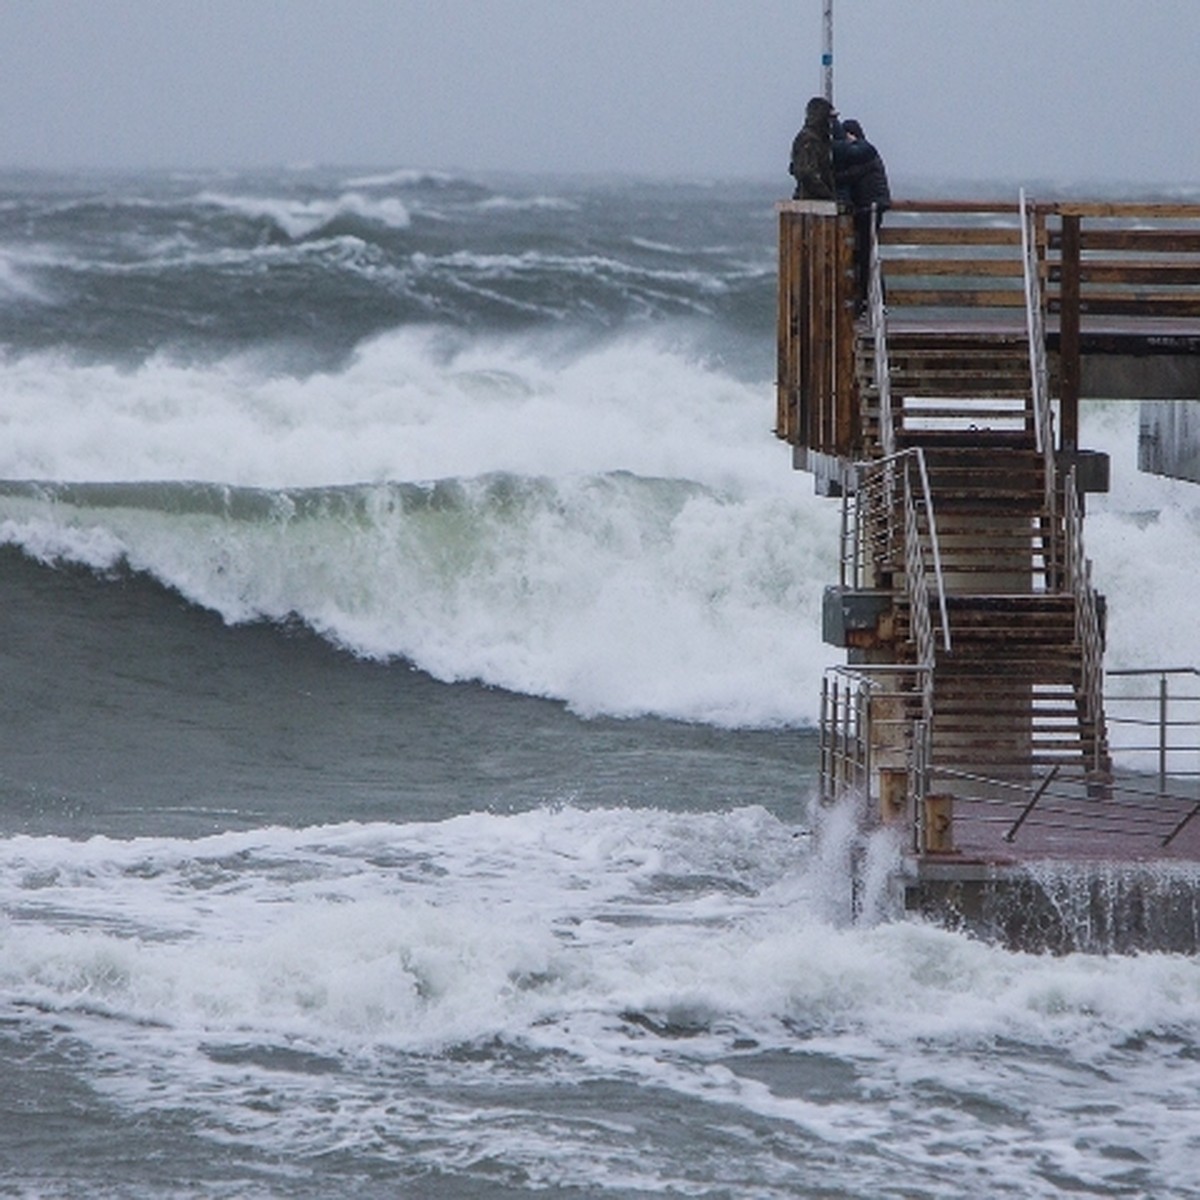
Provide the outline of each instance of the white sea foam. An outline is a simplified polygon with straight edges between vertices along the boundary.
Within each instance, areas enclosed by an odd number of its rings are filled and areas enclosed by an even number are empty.
[[[100,568],[125,559],[234,621],[294,614],[364,656],[404,656],[442,679],[477,679],[523,692],[562,698],[584,713],[658,714],[737,726],[813,720],[821,670],[842,656],[820,642],[821,591],[835,579],[837,504],[816,498],[770,434],[771,388],[734,379],[664,334],[582,348],[550,339],[475,339],[427,329],[389,335],[369,344],[341,371],[294,378],[234,360],[198,368],[157,360],[129,372],[34,356],[0,365],[6,417],[0,476],[9,479],[216,482],[267,491],[266,515],[250,521],[227,513],[9,494],[0,503],[3,537],[41,558],[72,558]],[[1086,540],[1109,611],[1109,666],[1200,662],[1200,623],[1188,620],[1200,545],[1200,490],[1135,471],[1136,405],[1107,405],[1086,409],[1083,442],[1113,454],[1113,492],[1090,500]],[[353,502],[326,493],[350,485],[357,489]]]
[[[1107,599],[1106,668],[1111,669],[1200,667],[1200,622],[1194,615],[1200,555],[1200,485],[1142,473],[1137,468],[1138,438],[1138,404],[1129,402],[1085,403],[1081,419],[1081,445],[1108,453],[1111,461],[1111,493],[1088,497],[1084,547],[1093,561],[1095,586]],[[1156,745],[1157,678],[1110,679],[1109,694],[1147,697],[1143,702],[1113,700],[1108,706],[1110,734],[1120,766],[1149,771],[1157,770],[1157,751],[1134,749]],[[1170,717],[1192,723],[1169,731],[1169,744],[1190,750],[1171,753],[1169,769],[1194,772],[1200,768],[1195,752],[1195,722],[1200,719],[1200,702],[1176,701]],[[1200,694],[1196,678],[1176,677],[1172,686],[1175,697]]]
[[[88,272],[114,276],[154,276],[166,271],[197,268],[213,268],[225,272],[256,271],[318,260],[329,266],[352,270],[376,278],[388,278],[402,281],[408,276],[406,271],[386,263],[385,257],[376,244],[352,234],[337,234],[284,244],[259,244],[238,248],[200,249],[187,237],[173,237],[139,247],[142,256],[135,261],[95,262],[67,265],[83,265]]]
[[[545,343],[480,342],[454,346],[430,331],[389,336],[365,348],[345,371],[301,379],[263,376],[233,362],[201,369],[154,362],[130,373],[34,358],[0,369],[9,399],[9,433],[0,452],[0,477],[72,480],[206,480],[271,489],[278,499],[269,519],[254,521],[25,494],[0,501],[3,536],[42,558],[125,559],[231,620],[296,615],[363,655],[406,657],[444,679],[478,678],[507,688],[565,699],[583,712],[656,713],[726,724],[757,724],[810,719],[820,670],[833,656],[818,640],[820,590],[832,578],[837,506],[816,499],[769,434],[771,390],[737,381],[670,346],[635,339],[577,352]],[[310,503],[286,490],[362,482],[356,515]],[[406,500],[387,481],[433,481],[449,481]]]
[[[133,370],[75,364],[53,356],[33,355],[0,364],[6,432],[0,448],[0,477],[70,480],[206,480],[246,486],[295,487],[475,476],[497,471],[549,477],[627,470],[643,476],[694,480],[713,487],[782,495],[808,492],[807,480],[790,473],[787,451],[772,439],[773,399],[771,385],[743,383],[712,367],[672,336],[623,339],[581,350],[566,339],[475,339],[426,328],[387,335],[364,346],[345,369],[301,378],[264,372],[260,363],[232,359],[209,367],[182,366],[159,358]]]
[[[546,195],[536,195],[525,197],[491,196],[479,202],[478,207],[483,211],[578,211],[579,205],[565,198]]]
[[[102,1001],[127,1017],[235,1028],[241,1020],[346,1038],[383,1036],[409,1047],[480,1037],[577,1008],[642,1012],[706,1023],[727,1018],[764,1032],[784,1018],[816,1037],[838,1037],[850,1027],[882,1046],[918,1046],[930,1039],[967,1044],[1003,1035],[1038,1041],[1065,1036],[1088,1053],[1105,1048],[1106,1031],[1195,1027],[1200,996],[1200,963],[1176,956],[1054,958],[1016,954],[915,922],[861,926],[830,924],[819,910],[828,881],[787,827],[757,807],[705,815],[643,810],[581,810],[565,807],[505,816],[477,813],[431,824],[330,826],[303,830],[261,829],[192,840],[16,837],[0,841],[0,898],[6,911],[0,972],[6,990],[61,1008]],[[396,976],[395,1010],[343,1011],[352,973],[384,966]],[[281,989],[262,985],[277,975],[293,981]]]
[[[439,257],[420,253],[413,255],[413,265],[418,268],[448,271],[456,277],[506,279],[514,276],[571,273],[608,279],[636,281],[643,285],[686,285],[686,289],[701,295],[719,294],[728,290],[728,277],[693,269],[679,270],[651,269],[602,255],[556,255],[533,251],[516,254],[482,254],[470,251],[455,251]],[[693,299],[688,302],[682,294],[677,300],[703,312],[703,306]]]
[[[426,184],[444,185],[456,182],[456,177],[443,172],[412,168],[401,168],[392,171],[356,177],[345,180],[344,186],[351,188],[394,187],[414,187]]]
[[[407,228],[411,221],[409,209],[396,197],[372,198],[357,192],[344,193],[338,197],[309,200],[243,196],[206,191],[198,197],[198,202],[229,210],[249,217],[270,219],[291,239],[304,238],[325,227],[341,216],[354,216],[395,229]]]
[[[1089,498],[1085,535],[1087,552],[1094,562],[1097,587],[1109,596],[1108,666],[1200,664],[1200,622],[1193,617],[1200,549],[1200,485],[1146,474],[1137,470],[1138,405],[1127,403],[1085,406],[1081,443],[1109,453],[1112,465],[1112,493]]]
[[[861,1148],[864,1132],[887,1142],[930,1195],[943,1171],[995,1173],[1013,1194],[1050,1195],[1040,1171],[1064,1172],[1098,1189],[1116,1181],[1136,1149],[1162,1194],[1180,1194],[1190,1176],[1191,1105],[1200,1073],[1192,1048],[1200,1037],[1200,963],[1178,956],[1056,958],[1015,954],[914,922],[865,928],[827,922],[817,899],[827,882],[784,827],[759,808],[704,815],[562,808],[506,817],[476,814],[439,823],[258,830],[194,840],[11,838],[0,845],[0,1003],[10,1015],[60,1029],[104,1058],[92,1084],[132,1113],[196,1106],[231,1138],[302,1153],[362,1147],[384,1126],[397,1153],[443,1154],[503,1132],[472,1117],[471,1085],[504,1076],[503,1056],[480,1068],[455,1048],[507,1046],[537,1055],[561,1086],[624,1079],[710,1107],[713,1121],[762,1116],[811,1140],[809,1154]],[[410,1093],[388,1074],[397,1056],[436,1078],[441,1135],[410,1145],[430,1116],[429,1102],[372,1109],[372,1094]],[[826,1061],[848,1080],[828,1096],[789,1084],[807,1061]],[[533,1152],[535,1119],[503,1122],[510,1153]],[[781,1066],[760,1080],[754,1066],[763,1056]],[[512,1066],[514,1084],[529,1085],[528,1067]],[[305,1070],[305,1057],[337,1069]],[[252,1118],[269,1098],[270,1121]]]

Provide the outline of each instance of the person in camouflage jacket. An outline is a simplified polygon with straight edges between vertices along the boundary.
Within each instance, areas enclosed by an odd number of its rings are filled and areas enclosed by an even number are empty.
[[[814,97],[806,104],[805,123],[793,141],[789,172],[796,180],[793,199],[835,200],[835,191],[832,156],[832,127],[836,113],[831,103],[823,97]]]

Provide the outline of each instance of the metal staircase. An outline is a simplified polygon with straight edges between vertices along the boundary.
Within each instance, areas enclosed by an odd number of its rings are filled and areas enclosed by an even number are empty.
[[[1073,474],[1061,479],[1057,470],[1044,346],[1036,265],[1027,258],[1030,317],[1025,335],[981,329],[929,339],[916,327],[892,335],[888,329],[875,254],[869,319],[858,323],[855,358],[865,444],[883,464],[917,453],[925,501],[913,506],[909,487],[867,485],[878,472],[867,462],[847,486],[856,515],[845,524],[862,543],[851,553],[869,560],[868,585],[890,595],[890,665],[915,668],[912,700],[903,707],[921,731],[906,743],[906,753],[934,771],[980,780],[1032,782],[1052,770],[1061,779],[1076,777],[1094,788],[1112,769],[1099,688],[1103,612],[1082,553],[1082,512]],[[911,574],[937,562],[937,597],[925,585],[915,586]],[[878,688],[879,666],[857,667]]]
[[[887,259],[890,313],[884,307],[876,245],[867,318],[858,318],[852,222],[828,202],[781,203],[776,435],[791,446],[793,467],[811,474],[818,495],[842,497],[841,570],[823,594],[822,635],[847,656],[822,677],[819,755],[819,799],[846,805],[828,826],[850,882],[850,912],[878,911],[882,901],[1027,949],[1168,949],[1194,953],[1200,941],[1195,864],[1200,863],[1199,696],[1167,691],[1195,684],[1195,667],[1120,671],[1108,703],[1122,767],[1113,773],[1102,690],[1104,605],[1094,589],[1082,539],[1084,496],[1108,490],[1108,455],[1079,446],[1081,396],[1193,394],[1190,371],[1200,354],[1200,279],[1185,259],[1200,252],[1200,225],[1169,229],[1178,218],[1200,223],[1200,205],[1027,204],[932,200],[895,203],[880,237]],[[884,876],[874,840],[843,841],[848,817],[860,835],[886,824],[906,848],[898,865]],[[1156,356],[1165,352],[1189,382],[1172,383]],[[1048,344],[1043,313],[1057,325]]]

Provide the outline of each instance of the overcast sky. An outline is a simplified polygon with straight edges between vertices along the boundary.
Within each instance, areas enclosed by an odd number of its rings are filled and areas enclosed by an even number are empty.
[[[0,0],[0,166],[249,166],[309,163],[489,170],[629,172],[679,176],[780,176],[807,97],[820,89],[821,0]],[[835,0],[835,90],[839,108],[860,118],[897,177],[1200,183],[1200,0]]]

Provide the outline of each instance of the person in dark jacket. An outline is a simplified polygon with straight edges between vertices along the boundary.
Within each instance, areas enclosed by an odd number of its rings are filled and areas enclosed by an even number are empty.
[[[818,96],[809,100],[806,106],[805,122],[793,141],[789,171],[796,181],[793,199],[835,200],[835,192],[832,149],[833,122],[837,114],[829,100]]]
[[[839,199],[853,212],[855,231],[855,258],[857,301],[858,312],[862,312],[866,307],[870,269],[870,251],[872,236],[881,226],[883,214],[890,206],[891,196],[885,165],[877,150],[866,138],[862,126],[857,120],[848,119],[841,126],[843,138],[834,142],[832,151],[835,171],[835,184]]]

